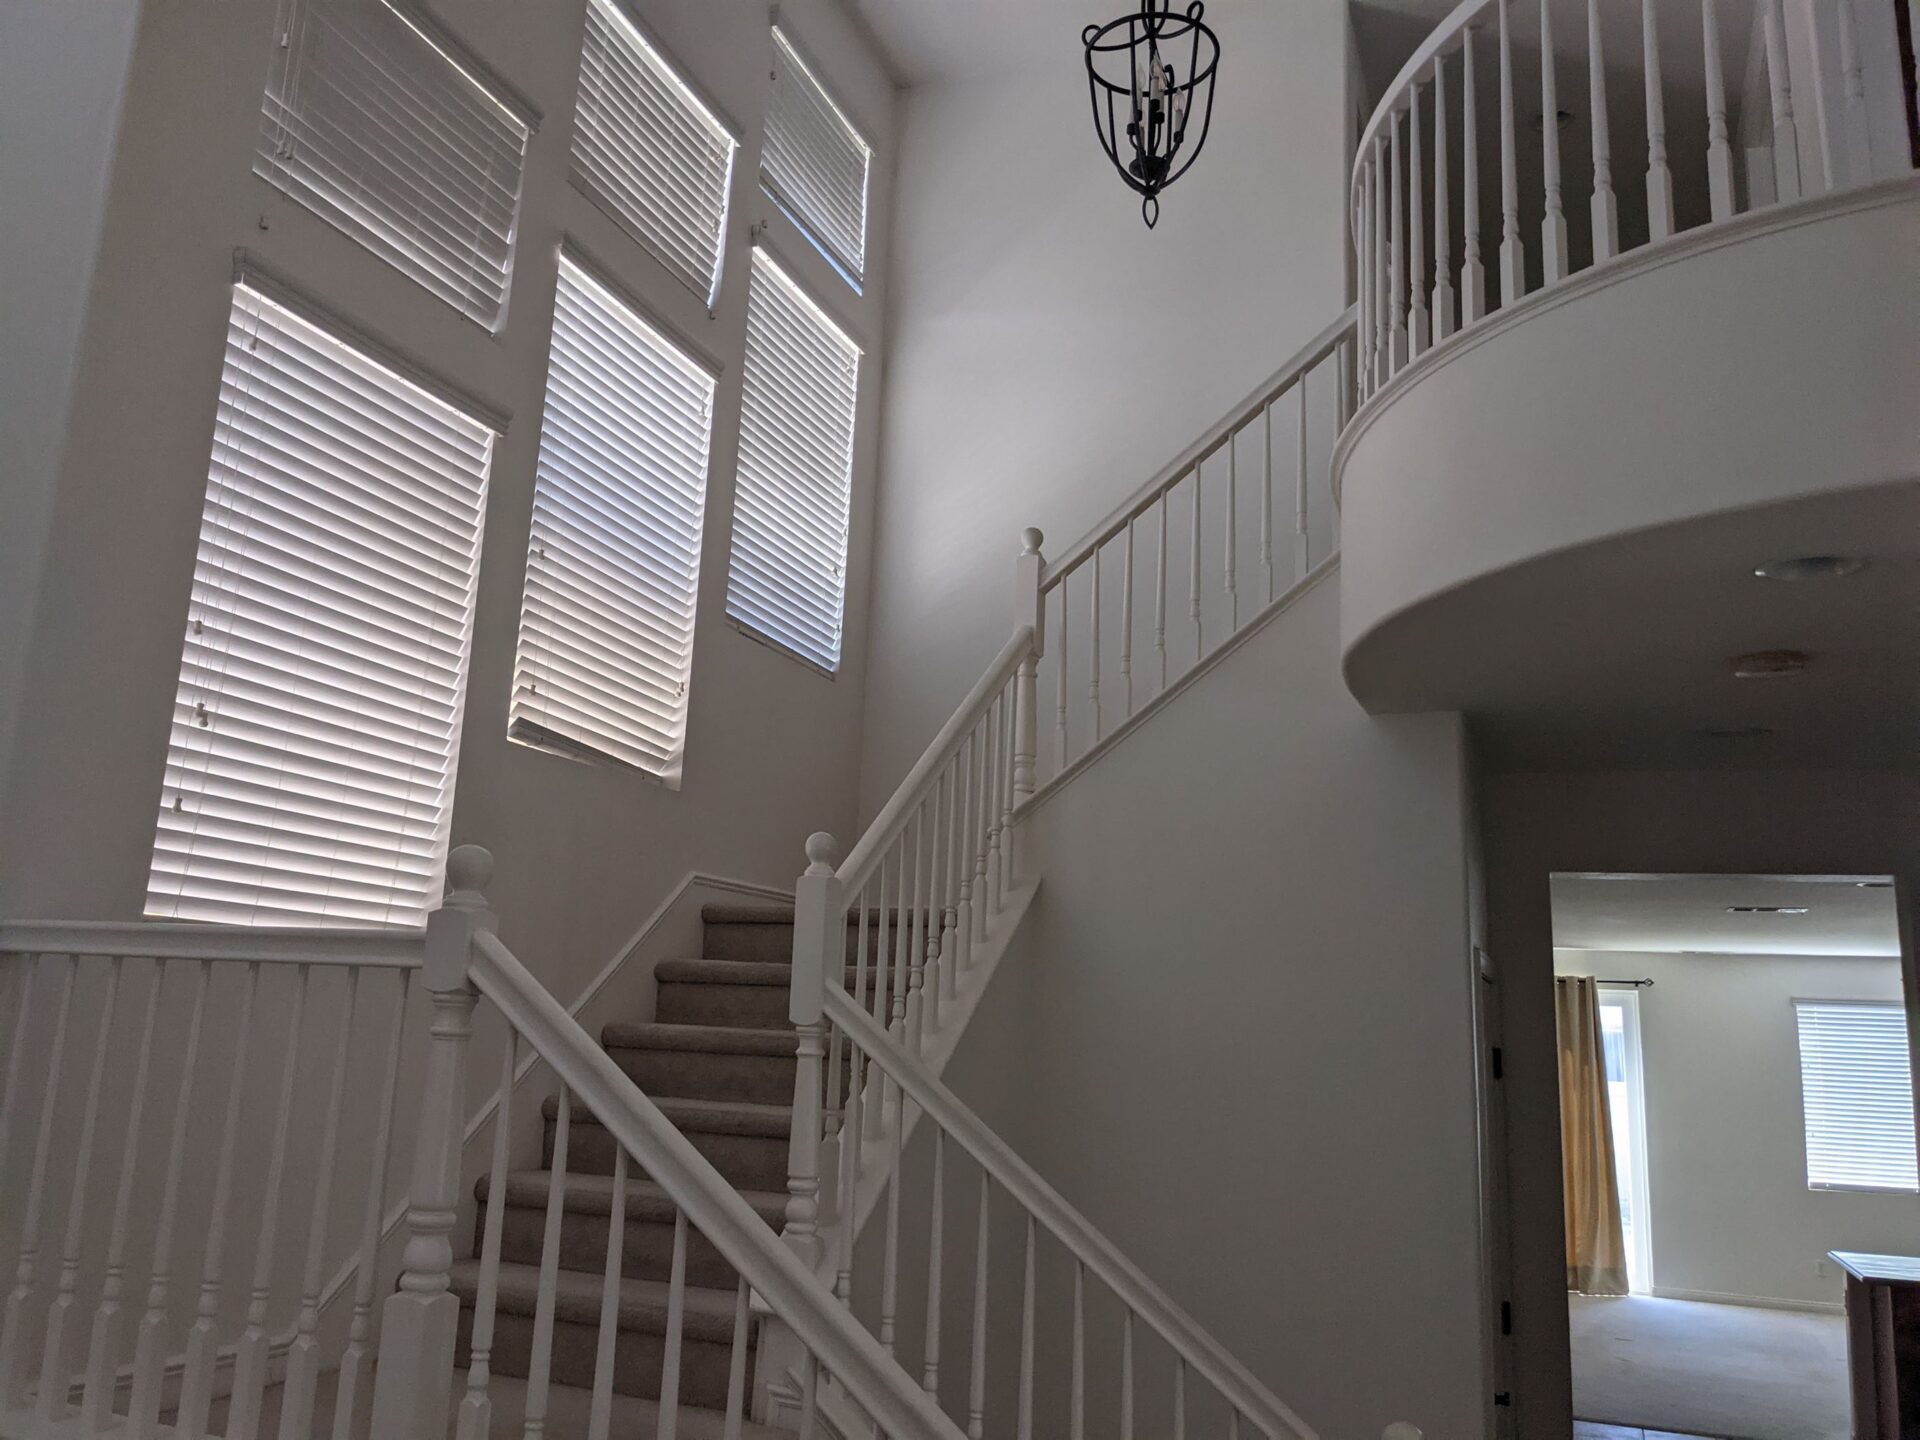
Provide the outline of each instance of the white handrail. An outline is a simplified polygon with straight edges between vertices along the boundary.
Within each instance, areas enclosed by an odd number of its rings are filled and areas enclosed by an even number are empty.
[[[1357,306],[1349,306],[1233,408],[1118,506],[1085,537],[1047,565],[1042,588],[1051,589],[1101,547],[1124,531],[1129,522],[1147,513],[1162,495],[1212,454],[1232,435],[1260,416],[1264,409],[1305,375],[1332,355],[1354,329]]]
[[[963,1440],[961,1431],[778,1239],[749,1204],[494,935],[475,933],[470,976],[480,992],[498,1006],[511,1026],[624,1149],[638,1158],[687,1218],[816,1356],[824,1370],[847,1390],[889,1436]]]
[[[422,929],[298,927],[273,928],[148,921],[122,922],[0,921],[0,953],[194,960],[245,961],[273,964],[368,965],[400,969],[417,968],[422,960],[425,933]]]
[[[1039,1225],[1109,1288],[1126,1308],[1155,1331],[1194,1372],[1206,1379],[1239,1414],[1270,1436],[1287,1435],[1313,1440],[1314,1432],[1037,1173],[950,1090],[856,1004],[840,984],[830,981],[826,988],[825,1013],[935,1125],[968,1153]]]
[[[1034,636],[1032,625],[1018,626],[1005,645],[900,784],[835,872],[849,890],[857,890],[869,877],[872,866],[941,767],[988,706],[1014,676],[1023,660],[1031,652]]]

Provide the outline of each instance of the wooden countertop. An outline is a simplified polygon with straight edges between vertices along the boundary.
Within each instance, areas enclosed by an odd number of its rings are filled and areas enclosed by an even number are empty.
[[[1829,1258],[1844,1269],[1853,1278],[1866,1282],[1920,1285],[1920,1257],[1837,1251],[1828,1252]]]

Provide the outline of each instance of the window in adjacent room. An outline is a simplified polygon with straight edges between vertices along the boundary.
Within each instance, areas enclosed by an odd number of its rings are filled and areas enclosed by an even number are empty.
[[[728,614],[749,631],[828,673],[838,670],[841,648],[851,490],[854,425],[860,349],[764,250],[753,251],[740,439],[727,597]]]
[[[534,511],[510,717],[511,738],[569,755],[612,761],[677,783],[684,749],[715,378],[576,261],[562,257],[535,485]]]
[[[421,925],[439,894],[444,866],[493,429],[350,342],[243,282],[235,292],[145,913],[154,917],[264,925]]]
[[[1809,1188],[1913,1192],[1920,1190],[1906,1020],[1902,1006],[1894,1002],[1795,1001],[1804,1108],[1807,1178]]]

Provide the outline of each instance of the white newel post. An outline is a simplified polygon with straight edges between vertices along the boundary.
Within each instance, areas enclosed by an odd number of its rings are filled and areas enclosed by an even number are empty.
[[[818,1266],[824,1252],[819,1230],[823,1116],[824,990],[828,961],[844,966],[846,941],[844,889],[833,865],[838,850],[832,835],[818,831],[806,840],[807,870],[797,881],[790,1014],[797,1031],[797,1057],[784,1240],[810,1269]]]
[[[493,932],[497,922],[482,892],[493,874],[493,856],[479,846],[460,846],[448,858],[446,900],[428,918],[423,980],[432,1004],[429,1047],[407,1213],[407,1237],[397,1291],[383,1305],[374,1392],[372,1433],[379,1436],[438,1436],[446,1433],[454,1381],[454,1351],[459,1302],[449,1288],[467,1107],[466,1075],[477,994],[467,979],[473,935]]]
[[[1014,625],[1031,625],[1033,638],[1028,654],[1022,659],[1015,678],[1011,784],[1013,806],[1017,816],[1020,806],[1035,793],[1037,778],[1037,665],[1044,653],[1045,619],[1042,580],[1045,564],[1041,549],[1045,537],[1037,527],[1023,530],[1023,549],[1016,562],[1014,597]],[[1012,848],[1008,873],[1020,884],[1027,877],[1023,821],[1011,828],[1005,843]]]

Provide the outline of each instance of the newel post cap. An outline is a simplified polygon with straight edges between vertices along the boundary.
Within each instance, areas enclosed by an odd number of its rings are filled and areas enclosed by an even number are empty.
[[[822,831],[811,834],[805,842],[805,851],[809,864],[806,875],[833,875],[838,855],[838,844],[830,833]]]
[[[492,853],[483,846],[468,844],[455,847],[449,854],[446,873],[446,906],[464,909],[484,909],[487,904],[484,890],[493,878],[495,863]]]
[[[1022,531],[1023,554],[1036,555],[1040,553],[1044,538],[1042,530],[1036,527],[1028,527]]]

